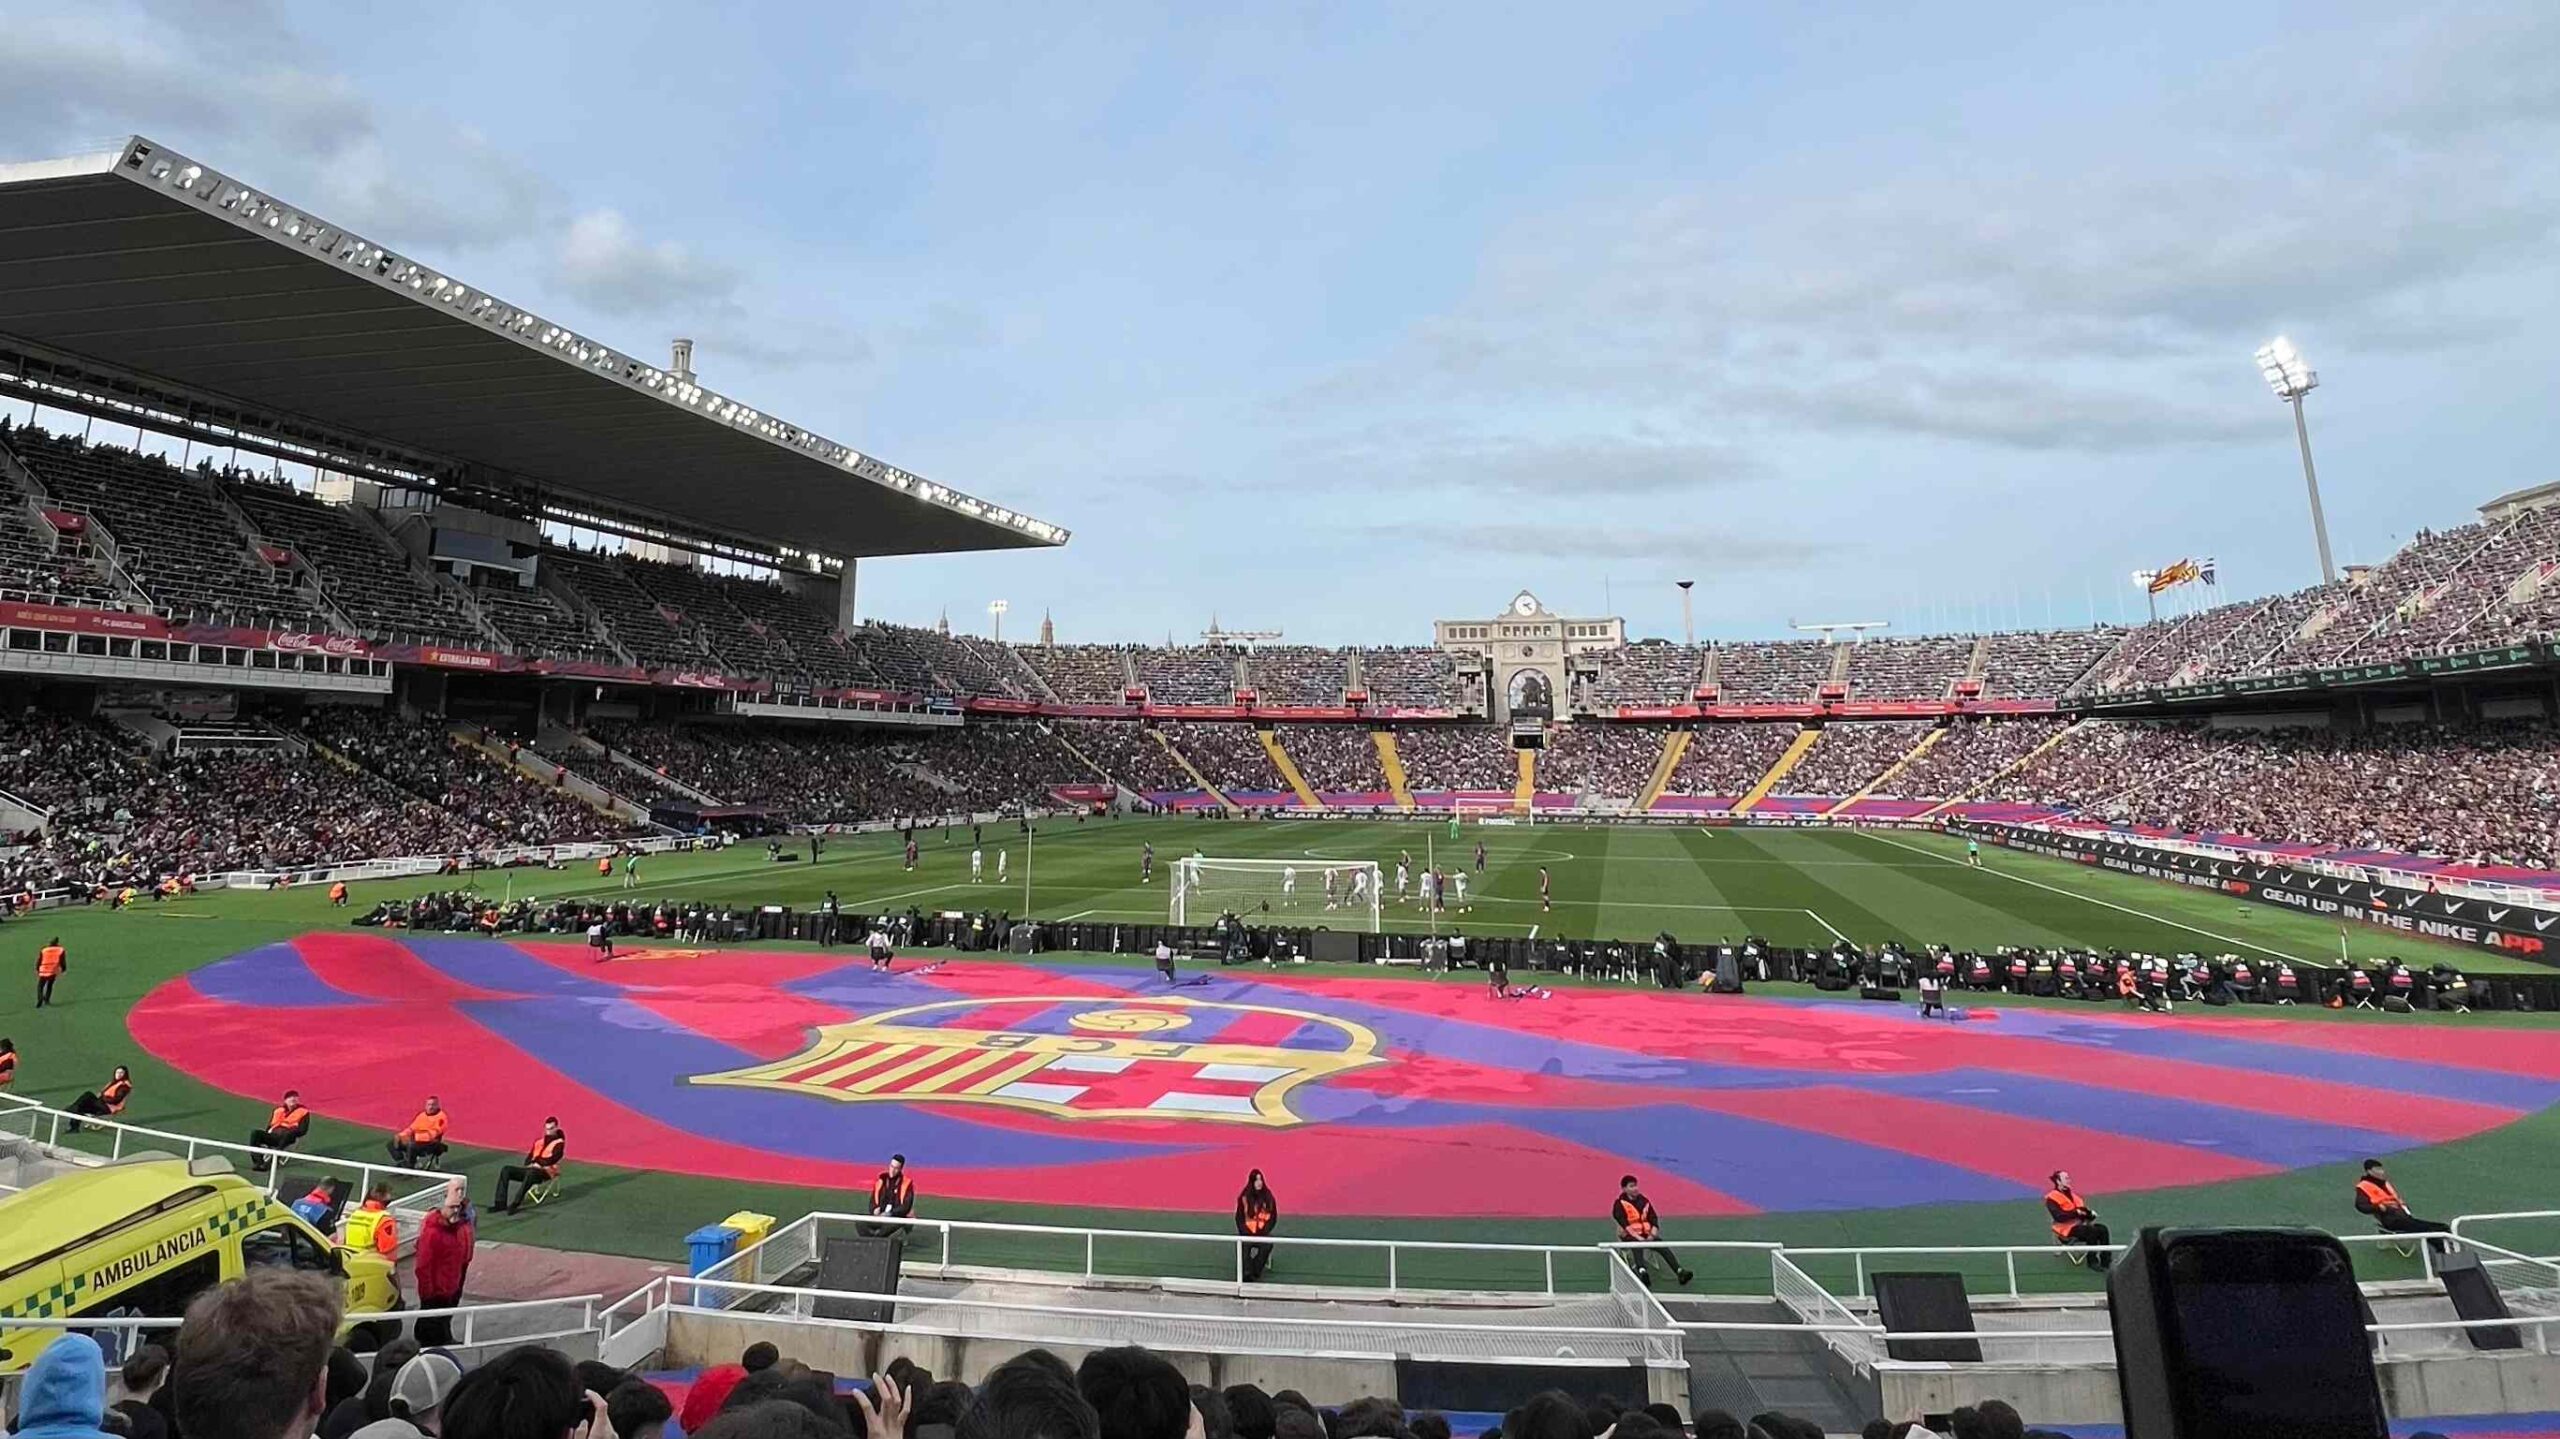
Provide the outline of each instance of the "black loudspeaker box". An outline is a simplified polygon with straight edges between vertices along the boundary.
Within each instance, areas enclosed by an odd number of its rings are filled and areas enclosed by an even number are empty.
[[[1983,1357],[1978,1338],[1900,1339],[1889,1337],[1895,1332],[1943,1334],[1972,1331],[1975,1327],[1962,1274],[1954,1272],[1912,1272],[1908,1273],[1877,1273],[1873,1278],[1879,1318],[1888,1332],[1887,1351],[1891,1359],[1916,1362],[1979,1363]]]
[[[829,1236],[822,1244],[817,1277],[810,1284],[815,1289],[840,1292],[815,1301],[814,1310],[817,1318],[884,1324],[892,1322],[903,1256],[903,1237]]]
[[[2309,1229],[2145,1229],[2111,1271],[2108,1291],[2126,1439],[2386,1439],[2388,1429],[2352,1263],[2338,1239]]]

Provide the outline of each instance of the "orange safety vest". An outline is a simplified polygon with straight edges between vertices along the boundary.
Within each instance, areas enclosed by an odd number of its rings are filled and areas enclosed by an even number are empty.
[[[599,857],[597,864],[597,872],[600,877],[610,877],[612,870],[612,861],[610,856]]]
[[[2055,1188],[2043,1196],[2050,1213],[2060,1213],[2068,1217],[2056,1218],[2051,1223],[2052,1232],[2058,1240],[2067,1240],[2070,1232],[2082,1222],[2076,1215],[2077,1211],[2085,1207],[2082,1200],[2075,1194]]]
[[[101,1093],[101,1097],[111,1114],[121,1113],[129,1097],[132,1086],[129,1081],[115,1080],[109,1083]]]
[[[556,1177],[565,1155],[565,1136],[558,1139],[539,1137],[526,1153],[527,1167],[537,1171],[547,1178]]]
[[[342,901],[348,897],[348,886],[342,881],[332,883],[328,893],[329,899],[333,902]]]
[[[268,1129],[272,1132],[283,1131],[300,1128],[308,1123],[309,1111],[299,1104],[290,1108],[280,1105],[273,1109]]]
[[[2406,1208],[2399,1199],[2394,1186],[2387,1181],[2378,1181],[2368,1178],[2361,1178],[2356,1182],[2355,1189],[2377,1211],[2397,1210]]]
[[[876,1178],[872,1191],[872,1204],[875,1213],[887,1212],[892,1213],[911,1209],[914,1201],[914,1187],[912,1179],[903,1173],[893,1176],[884,1172]]]
[[[40,978],[57,978],[64,971],[66,955],[64,947],[57,945],[46,945],[39,951],[37,973]]]
[[[401,1133],[400,1137],[419,1145],[441,1142],[447,1129],[448,1116],[441,1112],[430,1114],[422,1110]]]
[[[0,1088],[8,1087],[13,1081],[18,1062],[18,1055],[13,1051],[0,1053]]]
[[[359,1210],[348,1215],[345,1222],[345,1240],[348,1247],[361,1251],[369,1248],[385,1255],[396,1255],[398,1243],[396,1218],[386,1206],[368,1199]]]
[[[1652,1238],[1656,1231],[1656,1223],[1643,1209],[1621,1196],[1613,1201],[1613,1215],[1622,1234],[1631,1239]]]
[[[1267,1193],[1261,1194],[1247,1194],[1243,1200],[1243,1228],[1246,1233],[1259,1235],[1268,1232],[1274,1224],[1276,1211]]]

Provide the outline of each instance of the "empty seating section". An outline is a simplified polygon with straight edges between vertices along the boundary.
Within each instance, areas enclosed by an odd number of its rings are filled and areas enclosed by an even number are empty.
[[[349,511],[278,484],[251,479],[234,481],[225,488],[264,539],[291,549],[317,572],[329,603],[364,635],[472,645],[486,644],[486,638],[463,612],[458,598],[419,576],[406,554],[395,549],[388,538]]]
[[[1309,786],[1318,792],[1377,793],[1389,788],[1369,729],[1359,724],[1280,724],[1273,731]]]
[[[1966,795],[2033,751],[2069,722],[2054,718],[2024,717],[2009,719],[1963,719],[1952,722],[1926,753],[1876,790],[1878,795],[1905,798],[1947,799]]]
[[[1980,675],[1983,697],[2053,699],[2071,691],[2124,639],[2127,632],[2114,626],[2092,629],[1994,634],[1990,639]]]
[[[716,662],[732,672],[770,676],[790,676],[800,671],[788,638],[762,619],[752,618],[740,609],[730,588],[720,577],[708,575],[688,564],[654,562],[623,555],[619,562],[627,578],[664,610],[672,612],[676,629],[698,636]]]
[[[1022,646],[1017,653],[1039,675],[1063,703],[1121,705],[1128,685],[1123,652],[1118,646],[1090,645]]]
[[[1603,705],[1633,704],[1644,705],[1675,704],[1689,701],[1704,673],[1706,648],[1671,644],[1639,644],[1624,647],[1602,658],[1596,700]]]
[[[1784,641],[1780,642],[1719,644],[1715,647],[1719,700],[1723,703],[1807,703],[1814,699],[1817,686],[1828,680],[1833,664],[1832,647],[1819,641]]]
[[[1616,724],[1587,719],[1557,728],[1551,735],[1536,767],[1536,787],[1542,792],[1596,795],[1605,799],[1627,800],[1640,795],[1662,751],[1667,730],[1661,725]]]
[[[1245,722],[1166,722],[1163,731],[1203,775],[1222,790],[1289,793],[1289,785],[1260,742],[1257,730]]]
[[[565,551],[545,551],[541,560],[542,567],[568,582],[602,618],[621,647],[645,666],[687,668],[703,666],[707,659],[700,642],[661,611],[658,602],[630,580],[612,557]]]
[[[16,456],[55,498],[83,507],[103,522],[119,546],[127,575],[162,608],[183,619],[250,625],[271,623],[298,629],[322,627],[320,616],[288,567],[270,565],[252,555],[250,540],[215,496],[209,477],[186,474],[158,458],[20,427],[9,438]]]
[[[1671,776],[1665,792],[1675,794],[1740,796],[1746,792],[1777,762],[1800,732],[1797,724],[1744,722],[1697,726],[1678,766]]]
[[[1139,793],[1196,790],[1198,785],[1165,750],[1154,733],[1138,722],[1119,720],[1058,720],[1057,732],[1075,749],[1125,787]]]
[[[1517,760],[1507,732],[1490,725],[1458,723],[1397,728],[1396,733],[1397,754],[1406,773],[1408,789],[1413,792],[1463,790],[1512,792],[1517,780]]]
[[[1849,682],[1852,696],[1861,699],[1942,699],[1951,695],[1955,682],[1967,673],[1979,640],[1970,634],[1870,639],[1850,646]]]
[[[1911,750],[1933,725],[1925,720],[1832,722],[1800,763],[1779,783],[1779,792],[1806,795],[1845,796],[1858,792]]]
[[[1363,648],[1360,652],[1362,681],[1373,704],[1419,707],[1444,707],[1454,703],[1455,671],[1453,657],[1428,647]]]
[[[1134,651],[1138,681],[1148,692],[1151,701],[1159,704],[1232,705],[1239,651],[1222,646],[1197,647],[1185,646],[1168,648],[1146,647]]]
[[[539,586],[523,587],[500,583],[474,588],[472,596],[489,622],[521,652],[532,657],[585,661],[619,665],[625,661],[569,604]]]
[[[103,576],[100,561],[83,538],[56,534],[51,525],[35,518],[21,493],[0,484],[0,593],[18,601],[120,609],[124,600]]]
[[[1347,668],[1343,652],[1311,646],[1275,645],[1255,648],[1247,658],[1247,675],[1260,703],[1268,705],[1339,706],[1347,686]]]
[[[774,655],[773,640],[786,648],[770,670],[748,666],[758,672],[782,678],[796,671],[821,687],[881,687],[884,681],[875,664],[850,637],[840,633],[832,618],[808,598],[792,592],[781,583],[744,576],[696,576],[706,582],[711,592],[726,600],[740,620],[744,633],[740,641],[750,654]]]

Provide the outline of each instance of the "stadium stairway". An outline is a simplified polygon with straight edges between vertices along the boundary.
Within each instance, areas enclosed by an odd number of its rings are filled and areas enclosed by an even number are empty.
[[[477,726],[456,721],[448,726],[448,735],[502,768],[512,770],[545,787],[551,787],[610,818],[642,824],[649,823],[649,811],[645,805],[610,790],[527,748],[513,747]]]
[[[2084,720],[2065,726],[2039,745],[1987,778],[1943,800],[1923,811],[1914,818],[1926,818],[1939,815],[1953,805],[1990,789],[2012,774],[2022,771],[2088,721]]]
[[[1518,747],[1515,751],[1516,761],[1516,777],[1512,811],[1516,814],[1530,814],[1535,803],[1535,763],[1538,750]]]
[[[1827,1345],[1818,1337],[1801,1333],[1688,1329],[1683,1334],[1683,1356],[1689,1366],[1689,1413],[1719,1410],[1740,1416],[1776,1410],[1812,1421],[1826,1434],[1858,1434],[1866,1420],[1879,1412],[1881,1395],[1870,1379],[1863,1394],[1843,1380]],[[1660,1300],[1676,1321],[1790,1324],[1801,1322],[1793,1312],[1776,1299],[1699,1299],[1664,1294]]]
[[[1777,786],[1803,759],[1820,737],[1821,731],[1811,728],[1804,728],[1786,750],[1771,767],[1734,806],[1731,813],[1738,816],[1747,813],[1770,794]]]
[[[1379,729],[1370,732],[1389,790],[1398,809],[1410,811],[1416,807],[1408,785],[1408,779],[1395,743],[1392,731]]]
[[[1161,729],[1149,729],[1150,733],[1176,763],[1220,809],[1232,814],[1238,809],[1173,742]]]
[[[1825,811],[1825,815],[1846,815],[1851,807],[1879,789],[1935,746],[1946,731],[1941,727],[1931,729],[1907,752],[1853,793]]]
[[[1694,738],[1694,731],[1685,727],[1669,730],[1661,754],[1634,808],[1639,813],[1649,810],[1666,788]]]
[[[1320,801],[1282,745],[1274,730],[1269,728],[1260,728],[1255,732],[1264,749],[1295,795],[1301,805],[1310,809],[1318,808]]]

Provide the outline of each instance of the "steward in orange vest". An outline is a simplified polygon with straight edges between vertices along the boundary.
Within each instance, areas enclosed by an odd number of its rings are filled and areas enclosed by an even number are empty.
[[[67,970],[67,953],[57,936],[39,950],[36,969],[37,980],[36,1008],[49,1007],[57,979]]]
[[[1620,1243],[1638,1247],[1626,1250],[1626,1257],[1639,1281],[1650,1284],[1650,1273],[1646,1260],[1648,1254],[1658,1256],[1685,1286],[1694,1276],[1667,1247],[1655,1242],[1660,1238],[1660,1225],[1654,1206],[1640,1190],[1635,1175],[1622,1175],[1620,1190],[1611,1207],[1611,1218],[1617,1229]]]
[[[68,1106],[72,1113],[93,1117],[111,1117],[121,1113],[129,1100],[133,1088],[128,1069],[123,1065],[114,1066],[110,1080],[101,1091],[84,1091]],[[69,1127],[76,1133],[80,1126],[75,1120]]]
[[[2445,1234],[2451,1232],[2446,1224],[2418,1218],[2411,1213],[2388,1178],[2382,1160],[2368,1159],[2363,1163],[2361,1176],[2354,1186],[2356,1210],[2374,1219],[2380,1230],[2393,1233]],[[2440,1254],[2444,1247],[2439,1241],[2429,1240],[2430,1247]]]
[[[2068,1172],[2057,1170],[2049,1176],[2050,1187],[2043,1199],[2056,1242],[2069,1246],[2106,1246],[2111,1242],[2108,1227],[2097,1220],[2094,1211],[2070,1185]],[[2110,1267],[2113,1256],[2102,1249],[2089,1256],[2095,1269],[2103,1272]]]
[[[441,1157],[447,1150],[445,1139],[449,1121],[436,1096],[426,1098],[423,1110],[390,1139],[388,1148],[395,1163],[405,1168],[416,1168],[421,1160]]]
[[[248,1142],[254,1147],[270,1150],[286,1150],[301,1141],[307,1135],[312,1115],[301,1103],[297,1091],[287,1089],[282,1098],[282,1102],[273,1109],[267,1128],[250,1131]],[[265,1172],[270,1166],[264,1154],[252,1158],[255,1172]]]
[[[500,1171],[492,1207],[496,1211],[511,1214],[519,1212],[526,1195],[538,1186],[556,1179],[565,1160],[565,1134],[557,1116],[545,1118],[543,1132],[528,1148],[523,1164],[505,1166]],[[510,1200],[510,1185],[517,1187]]]
[[[1235,1222],[1238,1235],[1261,1236],[1275,1232],[1279,1215],[1278,1206],[1261,1170],[1255,1169],[1250,1172],[1236,1201]],[[1260,1279],[1267,1268],[1275,1246],[1268,1243],[1248,1243],[1241,1246],[1243,1280],[1250,1282]]]

